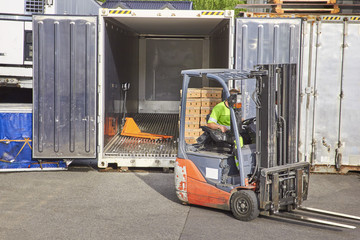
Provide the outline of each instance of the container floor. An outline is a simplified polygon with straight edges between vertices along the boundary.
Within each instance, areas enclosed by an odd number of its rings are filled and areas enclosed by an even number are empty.
[[[173,136],[173,139],[153,140],[142,138],[129,137],[118,134],[113,137],[105,147],[104,152],[106,156],[133,157],[140,157],[163,158],[176,157],[178,145],[178,137],[179,133],[178,128],[178,121],[179,119],[178,114],[128,114],[127,117],[132,117],[142,132]]]

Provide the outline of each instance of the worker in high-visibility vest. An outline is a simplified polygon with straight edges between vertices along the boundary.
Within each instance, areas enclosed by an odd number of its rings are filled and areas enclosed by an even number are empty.
[[[213,108],[208,121],[207,126],[208,127],[215,130],[219,129],[223,132],[230,130],[231,123],[230,120],[230,112],[229,105],[227,100],[224,101],[219,103]],[[239,90],[235,89],[232,89],[229,91],[231,95],[239,93]],[[240,147],[244,146],[243,145],[243,139],[240,135]],[[239,162],[236,156],[235,157],[235,162],[237,167],[239,167]],[[236,143],[234,140],[234,146],[236,151]]]
[[[229,105],[227,100],[224,101],[219,103],[213,108],[209,118],[208,120],[207,127],[208,127],[215,130],[219,129],[223,132],[229,131],[230,127],[230,112]],[[235,89],[232,89],[229,91],[231,95],[239,93],[239,90]]]

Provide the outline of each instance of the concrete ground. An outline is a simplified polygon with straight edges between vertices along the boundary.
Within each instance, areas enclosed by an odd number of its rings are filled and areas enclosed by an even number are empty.
[[[175,195],[174,182],[174,177],[173,173],[149,172],[100,172],[90,167],[70,167],[69,171],[57,172],[0,173],[0,239],[38,239],[148,239],[254,239],[318,239],[338,239],[359,239],[360,233],[360,224],[350,220],[341,221],[358,227],[354,230],[342,229],[334,227],[327,227],[271,217],[260,217],[251,222],[242,222],[233,218],[230,212],[195,206],[186,206],[181,204]],[[311,175],[309,199],[303,205],[360,216],[360,174],[344,175]]]

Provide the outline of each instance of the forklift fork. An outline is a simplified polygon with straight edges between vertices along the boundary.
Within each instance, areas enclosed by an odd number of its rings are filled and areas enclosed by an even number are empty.
[[[291,212],[279,212],[273,215],[280,217],[306,222],[314,223],[318,224],[344,228],[349,229],[355,229],[356,227],[352,225],[345,224],[327,220],[323,219],[305,216],[301,215],[301,212],[299,215],[299,211],[295,211]],[[300,206],[297,210],[309,212],[333,217],[342,218],[360,221],[360,217],[336,212],[329,211],[313,208],[304,207]]]
[[[314,214],[360,221],[360,217],[346,214],[313,208],[305,207],[301,205],[303,201],[307,199],[309,178],[310,166],[308,163],[302,162],[293,164],[264,169],[261,171],[260,182],[259,205],[262,212],[259,214],[268,216],[272,215],[283,218],[312,223],[350,229],[355,229],[355,226],[309,216],[302,215],[302,212],[306,212]]]

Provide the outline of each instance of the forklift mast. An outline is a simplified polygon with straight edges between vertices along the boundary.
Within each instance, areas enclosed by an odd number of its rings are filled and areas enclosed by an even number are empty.
[[[253,71],[252,75],[256,76],[257,80],[256,85],[256,110],[257,128],[256,141],[257,157],[260,166],[259,171],[259,194],[260,208],[266,211],[278,212],[280,208],[290,208],[294,209],[299,207],[303,201],[307,199],[309,176],[310,171],[308,162],[298,162],[298,103],[299,81],[298,83],[296,64],[275,64],[258,66],[257,71]]]

